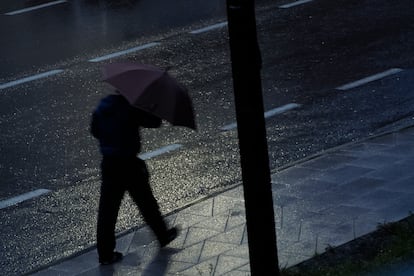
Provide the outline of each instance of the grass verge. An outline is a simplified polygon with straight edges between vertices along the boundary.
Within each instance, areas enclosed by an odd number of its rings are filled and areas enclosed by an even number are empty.
[[[281,276],[322,276],[375,275],[375,271],[388,269],[394,265],[414,260],[414,215],[410,214],[408,217],[400,221],[392,223],[380,224],[377,230],[371,233],[356,239],[336,248],[329,248],[325,253],[318,255],[311,259],[294,266],[281,271]]]

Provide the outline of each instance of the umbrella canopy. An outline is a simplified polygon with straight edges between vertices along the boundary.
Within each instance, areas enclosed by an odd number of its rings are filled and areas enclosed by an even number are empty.
[[[103,71],[104,77],[103,81],[107,82],[119,91],[128,101],[132,105],[155,115],[170,122],[172,125],[188,127],[195,130],[196,126],[194,118],[194,112],[192,102],[186,89],[182,86],[164,70],[154,66],[134,63],[112,63],[104,66]]]

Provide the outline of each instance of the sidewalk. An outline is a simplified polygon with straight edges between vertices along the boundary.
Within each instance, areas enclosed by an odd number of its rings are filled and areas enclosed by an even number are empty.
[[[409,212],[414,210],[414,169],[414,128],[408,128],[393,133],[346,145],[333,149],[272,174],[272,178],[279,263],[281,267],[289,267],[312,257],[316,253],[323,253],[326,247],[340,245],[375,230],[379,223],[396,221],[408,216]],[[171,225],[181,225],[182,231],[179,237],[166,249],[160,250],[149,229],[144,227],[117,239],[117,249],[125,254],[123,261],[113,266],[99,266],[95,249],[67,260],[31,275],[201,275],[250,275],[243,192],[243,188],[240,184],[238,187],[202,201],[166,217]]]

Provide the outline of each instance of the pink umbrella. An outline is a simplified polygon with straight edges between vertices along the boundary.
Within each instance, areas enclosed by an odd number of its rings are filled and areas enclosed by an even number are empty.
[[[103,70],[104,76],[103,80],[111,85],[115,88],[128,100],[131,105],[151,113],[170,122],[172,125],[188,127],[195,130],[196,126],[194,118],[194,112],[191,99],[186,89],[182,86],[164,70],[150,65],[130,63],[112,63],[104,66]]]

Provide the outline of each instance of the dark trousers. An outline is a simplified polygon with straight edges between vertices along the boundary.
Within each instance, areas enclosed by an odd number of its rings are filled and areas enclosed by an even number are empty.
[[[145,161],[135,157],[126,158],[104,156],[101,165],[102,179],[97,228],[97,248],[100,259],[110,258],[115,248],[115,227],[121,202],[126,191],[128,191],[131,197],[138,207],[146,223],[150,226],[158,240],[164,240],[167,234],[167,227],[160,213],[158,204],[153,195],[149,182],[149,176]]]

